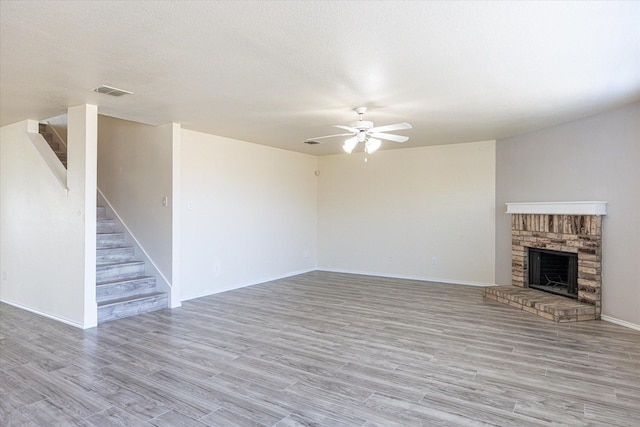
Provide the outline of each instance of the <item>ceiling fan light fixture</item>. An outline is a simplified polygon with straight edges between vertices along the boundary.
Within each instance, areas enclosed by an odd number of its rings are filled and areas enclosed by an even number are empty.
[[[353,137],[348,139],[344,141],[343,149],[346,153],[350,154],[354,150],[358,143],[358,139],[357,137]]]
[[[348,136],[349,138],[345,140],[342,147],[345,153],[351,154],[359,143],[363,143],[365,154],[371,154],[377,151],[381,146],[382,140],[386,140],[399,143],[405,142],[410,138],[406,136],[387,133],[392,131],[412,129],[411,125],[405,122],[375,127],[373,122],[369,121],[363,120],[363,114],[368,110],[364,107],[358,107],[354,109],[359,116],[359,120],[348,125],[334,125],[332,126],[347,132],[347,133],[336,134],[317,137],[305,140],[305,144],[319,143],[315,140],[321,139]]]
[[[372,154],[380,148],[381,144],[382,141],[380,139],[372,138],[368,138],[368,139],[365,144],[365,150],[368,154]]]

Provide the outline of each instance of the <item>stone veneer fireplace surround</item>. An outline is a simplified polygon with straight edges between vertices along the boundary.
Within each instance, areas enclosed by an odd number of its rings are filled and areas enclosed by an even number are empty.
[[[512,287],[493,287],[485,288],[485,296],[556,321],[571,321],[599,319],[601,314],[602,280],[602,216],[606,214],[606,202],[556,202],[552,203],[507,203],[507,214],[511,214],[512,234]],[[546,296],[544,292],[531,290],[524,291],[528,286],[528,258],[529,248],[576,253],[578,258],[578,301],[556,296]]]

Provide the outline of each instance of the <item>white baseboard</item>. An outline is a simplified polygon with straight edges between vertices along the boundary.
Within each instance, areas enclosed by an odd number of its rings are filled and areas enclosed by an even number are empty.
[[[334,273],[354,274],[390,278],[403,279],[439,283],[472,286],[486,287],[489,286],[498,286],[494,283],[485,283],[457,280],[438,278],[434,278],[418,276],[402,275],[395,275],[383,273],[336,269],[318,268],[317,271],[336,272]]]
[[[268,277],[259,279],[255,281],[248,282],[232,285],[227,288],[208,291],[184,298],[180,301],[187,301],[193,299],[199,298],[216,294],[246,287],[260,284],[293,276],[297,275],[311,272],[316,271],[315,267],[310,269],[300,270],[286,273],[282,275]]]
[[[640,331],[640,325],[629,322],[615,318],[609,316],[603,315],[601,315],[601,320],[602,320],[622,326],[632,329]]]
[[[36,309],[29,307],[4,299],[0,299],[0,302],[2,302],[12,306],[35,314],[57,321],[64,323],[68,325],[82,329],[87,329],[92,328],[97,326],[97,324],[83,325],[80,323],[64,318],[44,313]]]

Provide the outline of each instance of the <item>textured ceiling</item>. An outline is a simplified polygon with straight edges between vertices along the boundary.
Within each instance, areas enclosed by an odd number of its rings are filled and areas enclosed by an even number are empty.
[[[407,121],[414,128],[400,133],[411,137],[405,145],[385,141],[382,149],[486,140],[519,134],[596,113],[640,99],[640,2],[522,2],[465,2],[199,1],[117,1],[1,1],[0,6],[0,121],[4,125],[28,118],[40,120],[63,113],[70,106],[86,103],[99,105],[99,113],[149,124],[181,123],[184,128],[312,154],[340,153],[340,138],[313,147],[302,143],[306,138],[337,133],[330,125],[350,123],[358,118],[351,108],[362,105],[370,108],[364,117],[378,125]],[[135,95],[116,98],[91,92],[101,83],[132,91]]]

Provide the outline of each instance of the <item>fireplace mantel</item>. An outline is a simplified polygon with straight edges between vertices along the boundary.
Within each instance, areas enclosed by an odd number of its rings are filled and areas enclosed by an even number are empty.
[[[576,201],[572,202],[535,202],[513,203],[506,203],[507,209],[506,214],[531,214],[554,215],[606,215],[606,208],[607,202],[603,201]]]

